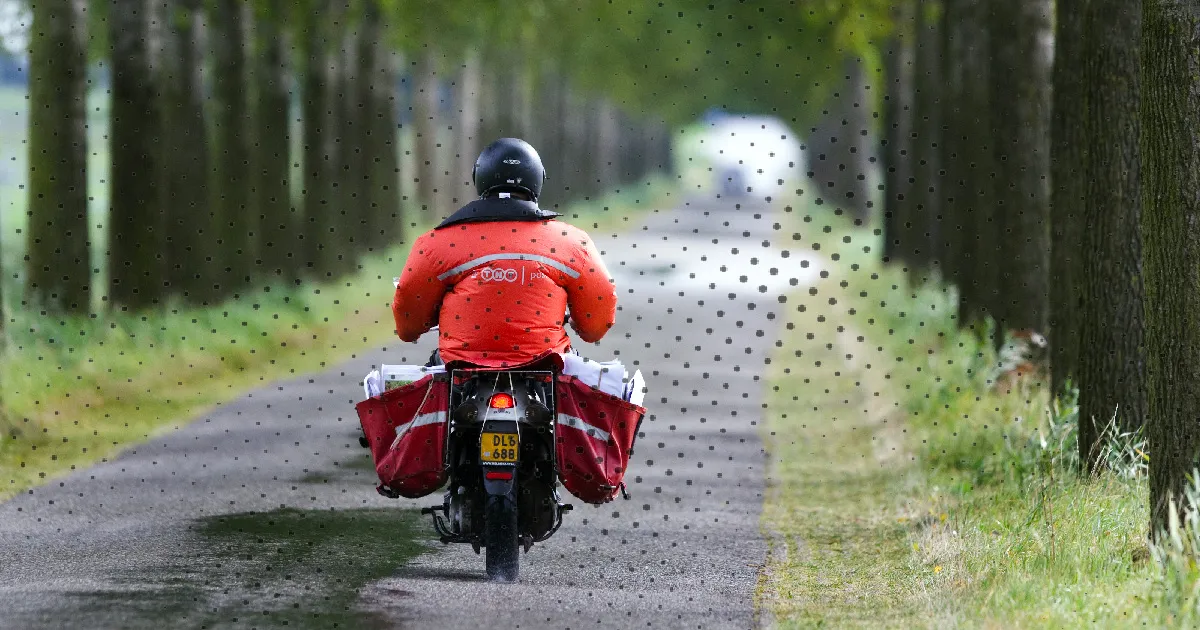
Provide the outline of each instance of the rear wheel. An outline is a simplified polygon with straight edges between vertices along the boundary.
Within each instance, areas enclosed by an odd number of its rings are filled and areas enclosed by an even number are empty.
[[[518,519],[516,502],[512,496],[488,496],[484,516],[485,526],[485,542],[486,548],[485,557],[486,571],[488,578],[494,581],[512,582],[517,580],[519,575],[519,560]]]

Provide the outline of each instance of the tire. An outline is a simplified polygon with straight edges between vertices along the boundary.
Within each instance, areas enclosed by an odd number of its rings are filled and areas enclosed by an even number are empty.
[[[489,496],[485,505],[484,522],[485,554],[486,574],[490,580],[501,582],[516,582],[519,576],[519,552],[517,506],[512,496]]]

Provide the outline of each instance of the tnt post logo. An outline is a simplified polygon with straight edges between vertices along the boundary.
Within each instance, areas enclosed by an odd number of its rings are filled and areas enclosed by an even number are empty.
[[[514,283],[523,278],[523,270],[519,270],[511,268],[498,268],[488,267],[475,272],[472,277],[477,279],[481,282],[491,282]]]

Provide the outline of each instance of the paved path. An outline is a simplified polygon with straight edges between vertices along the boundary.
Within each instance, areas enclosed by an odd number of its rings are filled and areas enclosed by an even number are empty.
[[[802,266],[800,252],[781,257],[792,238],[773,225],[780,219],[762,210],[686,207],[650,216],[642,228],[617,237],[595,237],[620,287],[618,326],[596,347],[582,346],[583,353],[602,360],[614,355],[641,368],[648,379],[647,416],[627,479],[632,498],[597,507],[578,503],[558,535],[524,555],[520,585],[492,585],[482,581],[483,559],[464,546],[438,547],[363,590],[358,605],[393,626],[451,628],[505,627],[540,628],[745,628],[754,625],[753,594],[765,547],[759,528],[764,473],[761,440],[762,365],[773,345],[783,307],[777,300],[795,277],[803,282],[816,268]],[[360,377],[376,363],[424,362],[432,338],[416,346],[397,343],[319,374],[266,386],[104,464],[77,473],[0,505],[0,626],[19,628],[80,623],[89,627],[158,627],[154,613],[130,604],[139,592],[157,587],[145,579],[187,547],[188,524],[204,516],[291,507],[328,510],[370,506],[419,507],[441,500],[391,501],[374,494],[371,472],[344,465],[363,456],[355,441],[357,423],[351,404],[361,398]],[[307,483],[315,474],[330,480],[326,483]]]

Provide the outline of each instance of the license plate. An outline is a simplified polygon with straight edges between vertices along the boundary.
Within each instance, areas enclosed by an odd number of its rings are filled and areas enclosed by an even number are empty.
[[[494,463],[516,463],[518,452],[518,435],[514,433],[486,433],[482,433],[480,461]]]

